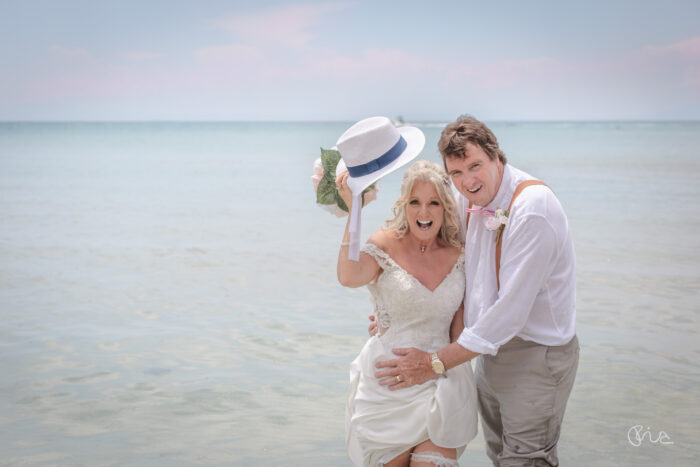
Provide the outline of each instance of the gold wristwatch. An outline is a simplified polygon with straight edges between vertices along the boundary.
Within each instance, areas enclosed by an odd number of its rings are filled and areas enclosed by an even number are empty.
[[[446,371],[443,363],[439,358],[437,352],[436,352],[431,355],[431,362],[432,370],[439,375],[443,374]]]

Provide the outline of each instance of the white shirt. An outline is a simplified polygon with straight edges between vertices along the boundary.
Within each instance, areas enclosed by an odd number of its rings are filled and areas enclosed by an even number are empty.
[[[485,216],[476,213],[470,216],[465,246],[466,289],[465,294],[465,328],[457,341],[461,346],[478,353],[495,355],[500,346],[516,336],[526,340],[549,346],[563,345],[569,342],[575,334],[575,259],[573,242],[563,208],[550,188],[540,185],[526,187],[516,199],[509,214],[508,224],[503,231],[500,274],[500,292],[497,287],[495,261],[495,232],[485,228]],[[515,189],[520,182],[535,178],[528,174],[506,164],[500,188],[494,199],[485,209],[494,210],[499,207],[506,211]],[[464,210],[470,202],[457,192],[458,207],[462,216],[462,226],[467,219]]]

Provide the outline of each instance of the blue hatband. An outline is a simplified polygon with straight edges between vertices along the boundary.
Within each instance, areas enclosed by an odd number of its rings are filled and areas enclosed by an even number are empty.
[[[356,178],[373,173],[385,167],[398,158],[403,152],[407,145],[407,143],[401,135],[396,144],[388,151],[378,158],[361,165],[350,167],[347,168],[351,177]]]

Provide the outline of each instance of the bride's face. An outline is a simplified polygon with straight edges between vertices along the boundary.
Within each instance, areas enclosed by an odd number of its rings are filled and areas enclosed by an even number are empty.
[[[436,190],[433,184],[427,181],[415,181],[412,191],[405,208],[409,226],[409,231],[416,239],[425,241],[433,239],[437,236],[443,223],[444,215],[444,208]]]

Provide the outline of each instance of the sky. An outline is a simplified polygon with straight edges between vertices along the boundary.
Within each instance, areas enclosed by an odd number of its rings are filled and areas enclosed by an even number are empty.
[[[487,120],[700,120],[700,1],[537,1],[389,1],[381,0],[297,1],[0,0],[0,120],[119,121],[351,121],[374,115],[401,116],[408,121],[449,121],[465,113]]]

